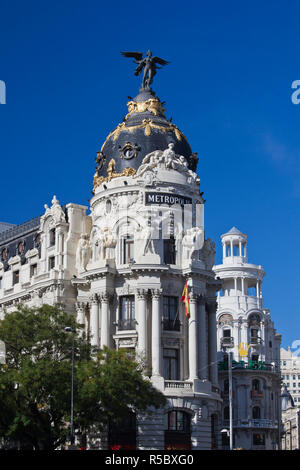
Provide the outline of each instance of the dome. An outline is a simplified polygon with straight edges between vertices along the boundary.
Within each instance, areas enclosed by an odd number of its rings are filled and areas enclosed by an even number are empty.
[[[183,156],[187,159],[189,168],[196,172],[197,160],[196,152],[193,154],[190,146],[186,138],[176,125],[166,119],[163,104],[151,89],[141,89],[138,95],[127,103],[128,113],[123,120],[107,137],[96,159],[97,165],[94,180],[94,188],[101,184],[104,179],[119,176],[126,176],[133,175],[141,165],[143,160],[146,155],[156,150],[165,150],[171,142],[174,144],[174,149],[175,153]]]

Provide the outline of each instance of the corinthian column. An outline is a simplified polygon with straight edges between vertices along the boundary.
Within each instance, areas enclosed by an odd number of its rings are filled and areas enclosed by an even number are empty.
[[[218,384],[218,375],[217,352],[217,337],[216,314],[217,304],[215,298],[207,303],[208,313],[208,341],[209,347],[210,379],[213,384],[216,385]]]
[[[91,344],[98,347],[99,345],[99,305],[98,298],[97,294],[94,294],[91,299],[90,318],[90,326]]]
[[[146,355],[147,347],[147,328],[146,317],[147,295],[147,291],[143,289],[139,289],[137,293],[138,308],[137,311],[138,333],[138,349],[140,354],[144,356]]]
[[[202,295],[199,300],[199,373],[200,379],[205,380],[208,378],[208,369],[207,346],[206,322],[205,298]]]
[[[161,291],[157,289],[152,291],[152,376],[161,376],[161,318],[160,305]]]
[[[194,380],[198,378],[198,367],[197,342],[198,320],[198,314],[197,310],[198,302],[197,296],[191,291],[189,295],[190,307],[189,332],[189,380]]]
[[[101,349],[105,346],[109,347],[109,334],[110,336],[109,327],[109,296],[107,292],[105,292],[101,294],[101,341]]]

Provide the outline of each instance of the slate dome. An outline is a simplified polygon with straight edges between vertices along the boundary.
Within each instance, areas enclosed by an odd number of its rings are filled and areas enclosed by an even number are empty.
[[[127,175],[134,174],[140,166],[145,156],[150,153],[156,150],[163,150],[167,149],[170,143],[174,143],[174,150],[176,154],[182,155],[187,159],[189,168],[196,172],[197,156],[193,152],[184,134],[171,121],[166,119],[163,104],[151,89],[141,89],[138,95],[127,103],[128,109],[128,113],[123,120],[107,137],[96,159],[97,164],[94,182],[98,179],[99,185],[109,174],[120,175]]]

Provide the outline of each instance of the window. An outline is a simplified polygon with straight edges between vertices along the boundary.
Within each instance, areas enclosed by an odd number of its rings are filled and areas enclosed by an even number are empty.
[[[265,435],[261,433],[257,433],[253,434],[253,445],[265,445]]]
[[[163,296],[163,326],[164,330],[175,331],[180,331],[180,326],[178,306],[178,299],[177,297],[167,296]]]
[[[258,406],[254,406],[256,407],[253,407],[252,411],[252,415],[253,419],[260,419],[261,415],[260,411],[260,407]]]
[[[260,389],[260,383],[258,379],[254,379],[253,381],[252,379],[252,390],[257,391],[261,390]]]
[[[55,228],[54,228],[50,230],[49,233],[49,246],[54,246],[55,244]]]
[[[18,284],[19,282],[19,271],[13,271],[13,285]]]
[[[53,269],[55,266],[55,257],[53,256],[54,257],[49,257],[49,270]]]
[[[132,237],[131,236],[127,236],[127,237],[123,239],[123,262],[124,264],[128,264],[132,262],[133,261],[134,253],[134,241]]]
[[[0,289],[2,289],[2,277],[0,277]]]
[[[118,325],[119,329],[126,330],[136,329],[135,328],[135,298],[132,294],[131,296],[122,296],[120,299],[120,306],[119,321]]]
[[[30,277],[35,276],[37,273],[37,264],[32,264],[30,267]]]
[[[178,350],[176,349],[164,349],[163,352],[163,360],[164,374],[164,378],[167,380],[179,380],[179,369]]]
[[[166,415],[165,434],[165,450],[190,450],[191,446],[190,423],[190,415],[183,411],[175,410],[170,412]]]
[[[2,261],[5,261],[7,258],[7,250],[8,249],[4,248],[1,253],[1,257]]]
[[[24,248],[24,244],[22,241],[18,243],[17,248],[17,255],[21,255],[23,252]]]
[[[164,263],[167,264],[176,264],[176,246],[174,236],[170,236],[170,238],[166,239],[163,240],[164,246]]]

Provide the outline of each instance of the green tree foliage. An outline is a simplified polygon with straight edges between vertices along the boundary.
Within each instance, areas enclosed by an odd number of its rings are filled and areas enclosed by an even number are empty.
[[[0,438],[9,439],[20,442],[22,447],[26,446],[36,449],[54,449],[63,444],[69,431],[68,426],[70,418],[71,368],[72,344],[74,344],[74,427],[85,433],[92,426],[101,429],[110,419],[116,422],[127,416],[130,411],[143,411],[164,406],[165,397],[153,387],[148,379],[144,377],[141,366],[124,351],[118,351],[109,349],[99,350],[92,348],[82,332],[81,325],[75,323],[74,318],[57,307],[44,305],[40,308],[21,307],[16,311],[7,315],[0,323],[0,338],[6,344],[6,364],[0,366]],[[66,333],[65,327],[71,327],[74,333]]]

